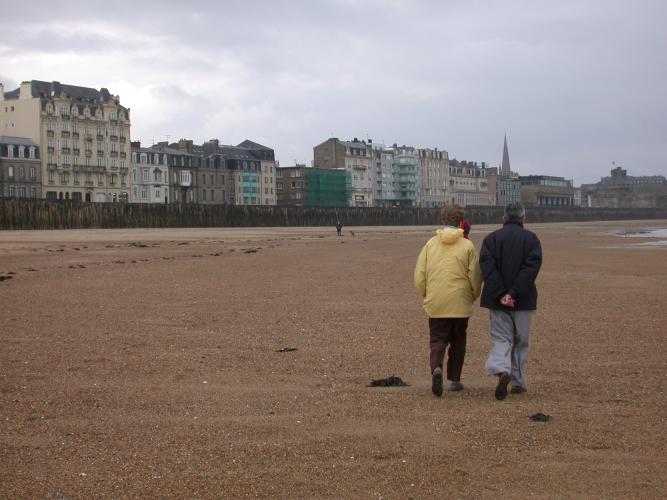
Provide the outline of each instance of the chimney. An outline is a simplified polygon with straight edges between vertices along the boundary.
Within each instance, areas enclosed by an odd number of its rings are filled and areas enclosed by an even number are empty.
[[[30,81],[25,81],[21,83],[20,88],[19,95],[19,99],[28,99],[32,98],[32,85]]]
[[[4,87],[3,83],[0,82],[0,101],[3,101],[4,99]]]

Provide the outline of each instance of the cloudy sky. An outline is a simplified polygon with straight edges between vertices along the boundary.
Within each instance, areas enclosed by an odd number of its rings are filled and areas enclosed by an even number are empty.
[[[663,0],[465,0],[265,0],[180,2],[179,9],[164,2],[118,0],[97,6],[88,2],[28,2],[15,9],[4,9],[0,41],[0,79],[8,92],[24,80],[42,80],[109,89],[131,110],[132,139],[147,144],[188,137],[199,143],[214,137],[233,145],[247,138],[274,148],[282,166],[312,161],[312,147],[332,136],[447,149],[451,158],[500,163],[503,139],[507,133],[512,169],[522,174],[562,175],[579,183],[596,181],[609,172],[612,160],[628,169],[630,175],[667,174],[667,3]]]

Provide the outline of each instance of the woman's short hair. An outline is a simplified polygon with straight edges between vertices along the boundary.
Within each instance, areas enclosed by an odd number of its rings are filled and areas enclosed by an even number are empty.
[[[458,227],[460,223],[465,217],[465,212],[463,208],[457,204],[452,204],[443,208],[441,212],[441,216],[442,222],[446,225],[451,226]]]

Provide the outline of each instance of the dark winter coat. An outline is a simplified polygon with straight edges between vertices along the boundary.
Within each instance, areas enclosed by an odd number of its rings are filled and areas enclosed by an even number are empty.
[[[480,265],[484,282],[480,305],[484,308],[506,310],[535,310],[537,306],[537,291],[535,283],[542,261],[542,253],[540,241],[534,233],[525,229],[517,222],[511,221],[505,223],[503,227],[486,236],[483,242],[480,254]],[[500,298],[507,293],[516,300],[516,307],[513,309],[500,305]]]

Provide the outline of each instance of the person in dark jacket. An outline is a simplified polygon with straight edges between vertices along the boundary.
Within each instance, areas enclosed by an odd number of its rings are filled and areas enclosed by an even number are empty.
[[[484,282],[480,306],[490,309],[490,336],[493,343],[485,367],[486,375],[499,377],[495,393],[496,400],[506,399],[510,382],[512,394],[519,394],[526,391],[526,382],[524,372],[524,365],[527,357],[531,318],[537,307],[537,289],[535,284],[542,262],[542,253],[540,241],[536,235],[523,227],[525,219],[525,207],[519,202],[510,204],[505,208],[504,226],[485,237],[480,252],[480,265]]]

